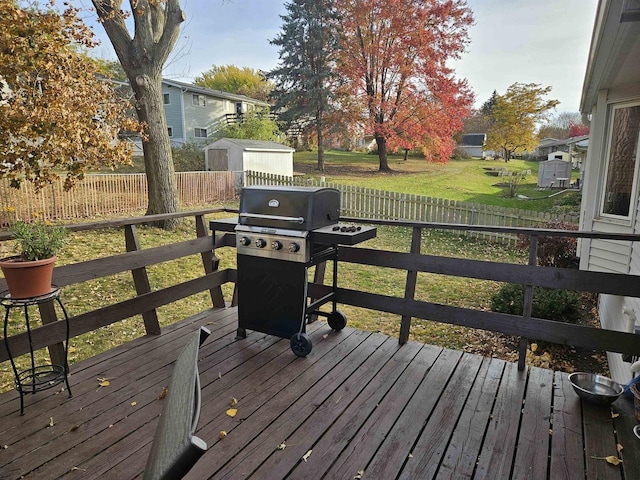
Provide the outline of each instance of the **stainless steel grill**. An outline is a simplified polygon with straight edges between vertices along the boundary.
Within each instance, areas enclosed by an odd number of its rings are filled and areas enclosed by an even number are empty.
[[[326,316],[331,327],[339,331],[346,326],[346,316],[336,309],[337,255],[339,244],[353,245],[376,236],[376,229],[372,227],[348,226],[339,224],[340,193],[337,189],[325,188],[254,186],[245,188],[241,192],[239,216],[233,227],[236,234],[238,312],[239,320],[238,337],[245,338],[247,329],[254,330],[290,339],[292,349],[297,356],[306,356],[311,350],[311,343],[305,333],[305,324],[312,314]],[[333,270],[332,293],[309,304],[307,298],[308,268],[328,260],[333,260]],[[211,221],[211,230],[227,230],[230,222]],[[328,302],[332,302],[332,313],[321,312],[317,309]]]

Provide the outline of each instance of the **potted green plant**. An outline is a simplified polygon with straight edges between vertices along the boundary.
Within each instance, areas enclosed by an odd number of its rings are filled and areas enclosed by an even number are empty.
[[[58,254],[66,243],[67,230],[63,227],[57,226],[48,226],[41,222],[26,223],[18,220],[11,229],[16,241],[16,250],[20,254],[0,260],[0,267],[4,275],[11,298],[28,298],[48,294],[51,290],[51,284],[53,269]]]

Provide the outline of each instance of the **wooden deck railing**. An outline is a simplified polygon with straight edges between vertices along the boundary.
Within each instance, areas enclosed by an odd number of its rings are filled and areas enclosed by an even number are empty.
[[[408,253],[385,251],[356,247],[339,247],[339,262],[398,269],[407,272],[403,297],[354,290],[340,284],[337,293],[338,303],[400,315],[400,343],[408,341],[412,318],[416,318],[493,331],[521,337],[519,365],[523,367],[528,338],[591,349],[637,355],[640,350],[640,335],[535,318],[530,315],[534,286],[636,297],[640,297],[640,284],[635,276],[535,266],[537,239],[543,236],[559,236],[583,238],[603,238],[628,242],[640,241],[640,235],[608,234],[585,232],[392,221],[343,218],[343,221],[412,228],[411,245]],[[72,231],[119,227],[124,229],[127,253],[59,267],[55,270],[54,283],[64,286],[131,270],[138,295],[133,298],[72,317],[69,322],[72,337],[139,314],[143,316],[147,334],[158,334],[160,330],[155,309],[201,291],[209,290],[214,308],[224,306],[221,284],[236,281],[235,269],[217,270],[212,242],[205,220],[205,215],[221,211],[234,212],[226,209],[213,209],[186,213],[129,219],[71,226]],[[525,303],[522,315],[512,315],[437,304],[414,299],[419,272],[520,284],[525,286]],[[424,229],[441,229],[529,236],[530,243],[529,265],[512,264],[425,255],[420,252],[421,234]],[[192,215],[196,220],[195,239],[179,243],[141,250],[137,240],[136,225],[156,219]],[[194,254],[201,254],[204,274],[197,278],[151,292],[146,275],[147,266]],[[43,316],[44,326],[32,330],[34,348],[54,346],[64,339],[64,328],[44,311]],[[8,338],[12,353],[16,355],[29,351],[26,333]],[[215,248],[235,245],[234,233],[215,234]],[[320,283],[312,283],[308,291],[310,298],[319,298],[328,292],[329,287]],[[0,362],[8,359],[3,341],[0,345]],[[0,242],[9,237],[0,234]],[[50,348],[52,356],[56,354],[55,348]],[[0,288],[4,287],[4,280],[0,279]]]

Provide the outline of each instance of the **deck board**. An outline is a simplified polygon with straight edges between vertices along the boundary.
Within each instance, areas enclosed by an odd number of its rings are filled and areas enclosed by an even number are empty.
[[[307,358],[294,357],[286,340],[252,331],[245,340],[235,340],[237,309],[229,308],[208,311],[167,327],[160,336],[146,336],[72,366],[70,380],[73,398],[63,391],[46,391],[25,397],[25,415],[20,418],[16,391],[0,394],[0,447],[0,475],[0,479],[141,478],[163,403],[160,394],[172,375],[173,363],[189,334],[202,325],[213,331],[200,350],[199,364],[203,403],[197,435],[208,443],[208,450],[186,478],[193,479],[273,479],[394,478],[399,479],[432,478],[444,479],[547,478],[553,479],[636,478],[640,469],[639,442],[629,430],[635,423],[631,401],[620,399],[610,408],[583,404],[572,390],[564,374],[535,367],[518,373],[516,364],[413,342],[400,347],[396,338],[349,328],[334,333],[322,320],[307,327],[314,348]],[[238,401],[236,418],[225,414],[232,397]],[[601,458],[618,454],[625,462],[615,467]],[[109,378],[109,386],[99,387],[98,378]]]

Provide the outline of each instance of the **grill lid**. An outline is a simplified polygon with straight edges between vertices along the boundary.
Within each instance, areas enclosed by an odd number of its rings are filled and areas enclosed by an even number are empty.
[[[322,187],[266,186],[250,186],[242,189],[240,198],[239,221],[240,225],[246,225],[309,231],[337,223],[339,218],[340,200],[340,194],[337,189]]]

